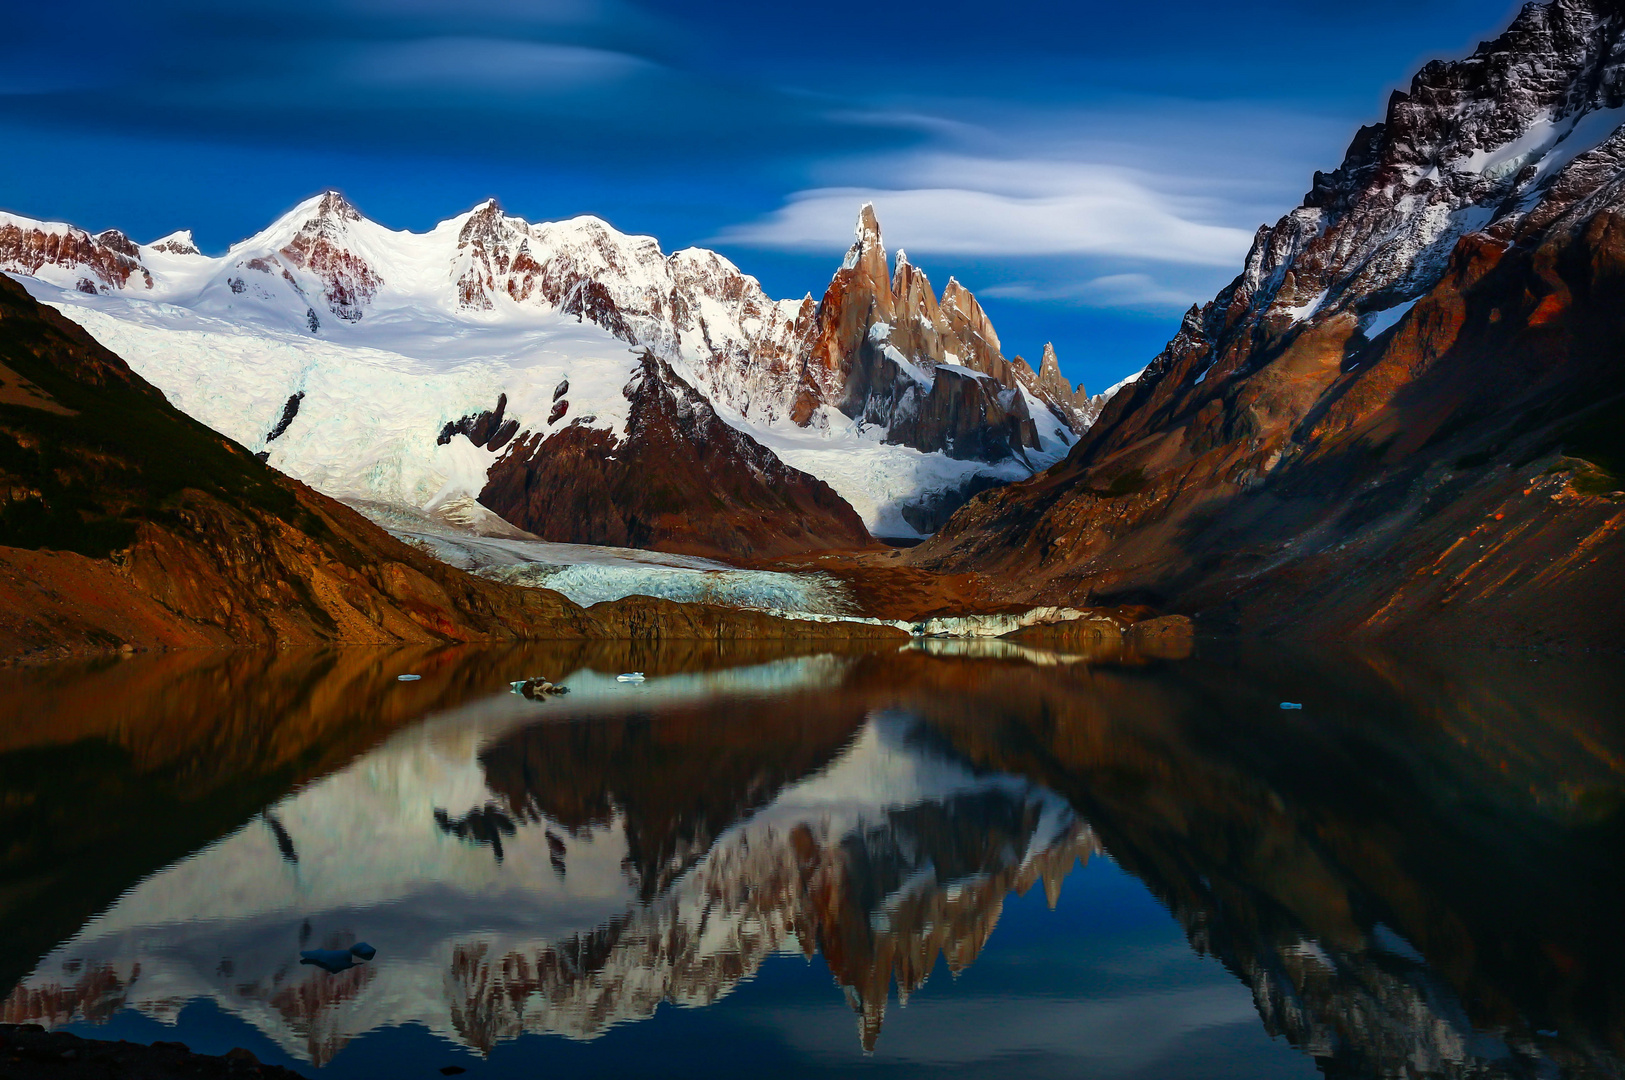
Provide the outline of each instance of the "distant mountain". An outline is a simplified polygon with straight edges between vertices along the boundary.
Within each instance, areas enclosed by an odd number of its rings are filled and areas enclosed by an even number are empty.
[[[0,656],[91,648],[314,644],[329,641],[384,643],[508,639],[531,636],[544,626],[552,637],[610,636],[584,611],[554,592],[501,586],[455,570],[395,540],[356,513],[261,464],[247,451],[186,416],[80,328],[30,298],[17,283],[0,278],[0,561]]]
[[[782,637],[902,632],[884,628],[799,623],[752,612],[634,597],[584,610],[554,591],[501,584],[472,576],[395,539],[358,513],[263,464],[251,452],[186,415],[80,327],[35,300],[17,282],[0,277],[0,658],[153,647],[292,646],[332,642],[383,644],[524,639]],[[791,480],[763,476],[781,505],[806,492]]]
[[[863,208],[857,241],[821,300],[769,300],[757,282],[715,252],[692,248],[665,256],[653,238],[626,236],[594,217],[531,225],[489,201],[422,234],[391,231],[366,219],[338,193],[327,191],[217,258],[202,255],[185,232],[142,246],[115,231],[92,235],[70,226],[0,214],[0,266],[118,351],[190,413],[331,496],[435,511],[474,497],[515,524],[552,540],[622,543],[740,556],[864,544],[869,533],[904,536],[928,533],[973,491],[1024,477],[1064,456],[1100,406],[1067,384],[1050,348],[1037,371],[1019,357],[1009,361],[976,298],[952,279],[940,299],[901,252],[891,273],[872,208]],[[563,513],[557,501],[513,494],[549,488],[586,453],[593,473],[625,476],[593,483],[585,513]],[[729,491],[718,508],[662,469],[687,455]],[[652,399],[669,392],[697,417],[654,433],[628,425],[672,412]],[[737,453],[702,452],[696,431],[736,431]],[[465,429],[485,413],[502,419],[482,440]],[[738,528],[744,517],[784,530]],[[774,494],[788,484],[792,514]],[[661,376],[644,378],[648,353]]]
[[[1025,594],[1136,597],[1262,628],[1368,633],[1435,621],[1490,639],[1591,630],[1609,639],[1625,589],[1619,560],[1625,502],[1625,217],[1625,9],[1615,0],[1560,0],[1525,7],[1507,31],[1463,61],[1430,63],[1390,101],[1384,122],[1360,129],[1339,169],[1317,175],[1301,206],[1258,234],[1240,275],[1209,304],[1191,310],[1169,346],[1113,400],[1064,462],[1032,481],[978,497],[919,553],[928,567],[1003,571]]]

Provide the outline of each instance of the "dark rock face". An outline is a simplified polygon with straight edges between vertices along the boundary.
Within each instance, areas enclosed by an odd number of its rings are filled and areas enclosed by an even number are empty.
[[[918,500],[901,510],[901,514],[905,521],[920,533],[928,535],[936,532],[951,518],[952,514],[974,496],[982,492],[1002,486],[1004,482],[997,478],[983,475],[973,475],[957,488],[934,493]]]
[[[817,548],[862,546],[870,540],[855,512],[822,482],[789,467],[751,438],[723,422],[703,397],[676,376],[664,361],[645,351],[641,366],[623,392],[633,405],[624,440],[580,417],[554,432],[523,432],[493,467],[479,501],[510,522],[545,539],[726,556],[774,555]]]
[[[928,390],[907,377],[897,378],[898,365],[887,365],[886,373],[892,377],[891,396],[883,399],[872,393],[865,402],[865,416],[878,424],[890,421],[887,440],[923,449],[940,449],[954,457],[996,461],[1038,444],[1036,427],[1024,399],[1016,392],[972,371],[945,366],[937,369]]]
[[[437,445],[447,445],[455,435],[462,434],[476,446],[492,450],[498,450],[509,442],[519,429],[518,421],[504,418],[507,402],[507,394],[501,393],[495,409],[475,414],[466,415],[457,421],[446,423],[437,437]]]
[[[267,442],[273,441],[284,434],[297,416],[300,404],[305,396],[305,392],[301,390],[290,396],[284,407],[283,413],[266,437]]]
[[[1560,635],[1601,633],[1625,595],[1617,554],[1625,508],[1607,493],[1620,489],[1621,394],[1625,394],[1625,137],[1601,111],[1625,104],[1625,14],[1614,3],[1563,1],[1524,9],[1508,32],[1462,63],[1429,65],[1390,105],[1388,122],[1361,130],[1340,170],[1318,176],[1304,206],[1259,234],[1242,274],[1211,303],[1188,313],[1179,332],[1136,383],[1119,393],[1064,463],[1040,478],[973,500],[919,556],[930,566],[1002,568],[1022,591],[1140,598],[1248,623],[1343,633],[1389,633],[1431,624],[1490,638],[1520,624]],[[1518,139],[1534,148],[1520,154],[1502,147]]]

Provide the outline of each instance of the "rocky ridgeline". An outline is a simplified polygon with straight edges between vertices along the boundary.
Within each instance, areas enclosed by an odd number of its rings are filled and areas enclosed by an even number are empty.
[[[421,288],[465,312],[490,312],[509,304],[572,315],[684,367],[707,398],[758,422],[828,423],[824,405],[887,430],[887,441],[968,459],[998,461],[1040,444],[1031,408],[1048,409],[1060,421],[1068,441],[1093,420],[1087,396],[1068,385],[1049,345],[1037,372],[1023,358],[1005,359],[991,322],[970,291],[951,278],[939,301],[925,275],[900,253],[892,273],[872,207],[862,208],[857,241],[821,300],[771,300],[756,280],[713,251],[692,248],[665,255],[654,238],[625,235],[593,216],[537,225],[509,215],[492,199],[427,235],[437,243],[436,267],[393,264],[400,254],[369,244],[358,209],[330,190],[235,248],[219,281],[204,285],[198,302],[223,289],[285,312],[289,325],[319,335],[327,318],[359,323],[374,311],[385,283]],[[140,248],[115,230],[95,236],[70,226],[7,218],[0,222],[0,270],[39,277],[45,269],[81,274],[92,291],[148,293],[166,270],[147,263],[200,256],[186,233]]]
[[[991,322],[971,292],[951,277],[939,302],[926,275],[900,251],[890,271],[874,207],[863,207],[855,241],[818,306],[814,330],[790,412],[796,423],[811,423],[820,405],[833,404],[843,413],[887,429],[889,440],[925,451],[942,450],[956,456],[994,460],[1040,446],[1030,402],[1052,411],[1075,434],[1087,428],[1083,387],[1074,391],[1060,374],[1052,346],[1046,345],[1042,376],[1021,359],[1006,360]]]
[[[1505,33],[1461,61],[1429,63],[1389,104],[1384,122],[1360,129],[1339,169],[1317,175],[1301,206],[1258,234],[1240,274],[1208,304],[1189,310],[1178,333],[1137,379],[1116,395],[1063,463],[1034,479],[972,499],[918,555],[926,567],[1002,571],[1015,596],[1042,593],[1049,602],[1123,596],[1295,632],[1392,633],[1429,624],[1488,639],[1534,632],[1617,641],[1604,626],[1625,586],[1615,557],[1625,508],[1618,501],[1625,337],[1625,11],[1616,0],[1557,0],[1525,7]]]
[[[1337,170],[1317,173],[1301,205],[1272,226],[1260,227],[1240,275],[1208,304],[1190,309],[1178,334],[1127,394],[1122,394],[1089,442],[1103,448],[1125,446],[1157,424],[1226,397],[1225,387],[1248,377],[1318,327],[1345,326],[1349,332],[1374,337],[1402,306],[1434,289],[1462,237],[1481,232],[1502,245],[1540,229],[1616,182],[1625,142],[1617,129],[1625,117],[1625,17],[1614,0],[1556,0],[1526,6],[1506,32],[1461,61],[1431,61],[1415,76],[1408,92],[1394,91],[1383,122],[1359,129]]]

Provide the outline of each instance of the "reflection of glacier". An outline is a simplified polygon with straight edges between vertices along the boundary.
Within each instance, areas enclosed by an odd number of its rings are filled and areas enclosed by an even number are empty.
[[[923,982],[941,954],[955,971],[975,958],[999,916],[1003,896],[1042,880],[1051,897],[1073,862],[1098,850],[1090,831],[1056,795],[1011,776],[975,773],[933,748],[907,716],[870,715],[821,768],[764,792],[749,792],[714,830],[699,829],[703,850],[660,849],[663,865],[652,865],[644,837],[652,832],[691,836],[674,823],[636,820],[623,808],[566,822],[548,813],[549,791],[489,779],[502,754],[441,724],[425,726],[289,797],[237,832],[142,883],[50,955],[4,1004],[6,1021],[100,1019],[127,1005],[164,1020],[196,998],[209,998],[251,1022],[296,1056],[325,1062],[354,1035],[409,1021],[481,1050],[528,1031],[590,1038],[617,1022],[649,1016],[662,1001],[702,1005],[726,994],[774,952],[821,952],[860,1018],[860,1038],[873,1046],[892,982],[904,997]],[[299,948],[340,947],[362,936],[380,949],[375,961],[335,976],[297,964]],[[591,774],[595,762],[558,762]]]

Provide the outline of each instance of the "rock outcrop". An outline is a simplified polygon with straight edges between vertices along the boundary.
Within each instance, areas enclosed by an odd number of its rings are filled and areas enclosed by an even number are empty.
[[[48,266],[79,276],[73,287],[92,293],[131,286],[151,289],[153,282],[150,272],[142,265],[137,246],[118,230],[109,230],[94,236],[80,229],[57,223],[44,223],[0,213],[0,266],[12,272],[33,275]]]
[[[620,441],[582,417],[543,431],[522,431],[492,469],[479,501],[515,525],[551,540],[735,557],[773,555],[824,548],[862,547],[870,540],[858,515],[823,482],[789,467],[748,435],[722,421],[706,399],[676,375],[669,364],[647,350],[623,393],[631,407],[625,435]]]
[[[1135,382],[1119,391],[1064,464],[1027,483],[980,496],[919,553],[927,566],[1003,570],[1026,596],[1133,597],[1263,627],[1377,635],[1430,625],[1489,639],[1537,632],[1598,642],[1612,637],[1625,586],[1616,556],[1625,521],[1618,440],[1625,376],[1618,359],[1625,344],[1625,140],[1625,15],[1614,3],[1566,0],[1524,9],[1507,33],[1462,62],[1429,64],[1390,104],[1385,123],[1362,129],[1338,171],[1318,175],[1302,207],[1259,233],[1242,274],[1206,306],[1189,311],[1178,334]]]

